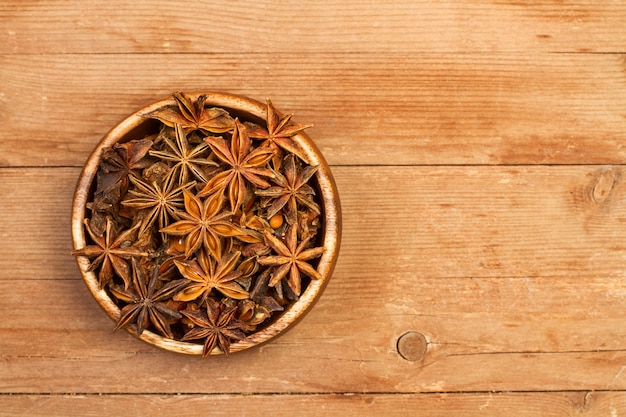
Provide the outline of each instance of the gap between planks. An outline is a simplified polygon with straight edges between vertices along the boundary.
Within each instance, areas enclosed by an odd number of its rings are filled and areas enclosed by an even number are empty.
[[[75,396],[96,397],[104,396],[117,397],[146,396],[199,396],[216,397],[220,396],[239,397],[253,397],[286,396],[290,397],[323,396],[331,396],[384,395],[395,396],[420,395],[429,396],[452,395],[515,394],[543,394],[576,393],[586,394],[591,393],[601,394],[606,393],[626,393],[625,389],[604,389],[600,390],[582,389],[558,389],[556,390],[473,390],[417,391],[355,391],[295,392],[282,391],[266,392],[209,392],[195,391],[174,393],[170,392],[42,392],[38,393],[26,392],[0,392],[0,397],[30,396],[53,397]]]

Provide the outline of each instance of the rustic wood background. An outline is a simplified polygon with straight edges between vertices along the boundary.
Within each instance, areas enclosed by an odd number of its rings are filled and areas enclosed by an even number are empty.
[[[0,414],[49,416],[142,415],[357,415],[626,416],[626,146],[626,2],[619,0],[508,0],[330,1],[187,1],[5,0],[0,3],[0,364]],[[295,328],[266,346],[224,358],[201,359],[161,351],[122,332],[112,332],[113,324],[87,292],[71,255],[69,213],[74,187],[82,165],[99,139],[129,113],[176,90],[219,90],[263,100],[269,96],[280,110],[296,113],[295,120],[316,125],[309,132],[331,164],[343,202],[343,244],[335,274],[318,304]]]

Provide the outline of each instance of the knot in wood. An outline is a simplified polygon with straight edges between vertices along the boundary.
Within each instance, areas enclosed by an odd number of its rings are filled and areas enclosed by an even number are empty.
[[[591,196],[592,200],[596,203],[601,203],[607,200],[617,181],[617,174],[614,169],[604,169],[604,170],[600,172],[591,190]]]
[[[425,336],[419,332],[409,331],[399,337],[396,346],[398,354],[404,359],[408,361],[418,361],[423,359],[427,351],[428,343]]]

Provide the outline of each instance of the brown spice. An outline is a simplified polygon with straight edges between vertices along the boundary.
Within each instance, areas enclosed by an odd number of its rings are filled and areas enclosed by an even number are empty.
[[[217,348],[227,354],[231,345],[269,324],[307,288],[308,279],[320,279],[315,265],[325,248],[316,246],[321,212],[316,190],[316,166],[311,166],[292,136],[310,126],[291,124],[291,115],[281,117],[268,99],[266,124],[232,117],[225,109],[206,107],[203,95],[194,101],[182,93],[174,93],[176,105],[143,116],[160,120],[159,130],[146,137],[131,138],[104,151],[97,177],[96,190],[87,206],[92,215],[84,223],[89,238],[87,246],[72,253],[90,259],[90,269],[97,273],[101,287],[110,294],[122,311],[116,328],[131,326],[139,336],[144,330],[154,331],[170,339],[203,343],[205,356]]]

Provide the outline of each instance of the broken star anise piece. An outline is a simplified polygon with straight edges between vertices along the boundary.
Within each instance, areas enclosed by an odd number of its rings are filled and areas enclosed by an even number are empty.
[[[125,288],[128,288],[131,280],[131,276],[130,269],[126,260],[132,257],[147,257],[148,253],[141,250],[130,245],[134,240],[134,236],[137,231],[137,226],[127,230],[117,235],[114,229],[112,220],[107,217],[105,231],[103,236],[99,236],[93,232],[87,219],[84,220],[85,228],[95,245],[88,245],[81,249],[75,250],[71,253],[75,256],[84,256],[93,259],[88,269],[90,271],[100,267],[98,275],[99,281],[99,288],[102,288],[111,281],[115,273],[123,280]]]
[[[265,307],[257,304],[250,299],[241,301],[238,307],[238,318],[243,324],[245,331],[252,331],[256,330],[257,326],[261,324],[270,317],[271,311]]]
[[[112,217],[119,221],[121,213],[117,213],[116,206],[129,188],[129,177],[139,177],[139,171],[149,165],[152,161],[146,156],[153,142],[147,138],[141,140],[133,140],[107,148],[102,151],[102,161],[96,176],[96,188],[93,199],[87,206],[92,211],[91,222],[91,229],[98,235],[102,235],[106,226],[106,218]]]
[[[150,165],[151,161],[146,157],[153,143],[151,140],[144,139],[140,140],[134,140],[120,144],[116,144],[102,151],[102,164],[97,176],[98,186],[95,192],[94,199],[105,198],[109,203],[114,203],[118,201],[128,188],[128,180],[129,176],[140,176],[137,171]]]
[[[170,338],[174,337],[169,324],[183,317],[178,311],[167,306],[165,302],[187,282],[183,279],[168,282],[157,290],[157,284],[159,280],[159,265],[153,265],[150,279],[146,285],[147,276],[145,269],[136,258],[132,258],[133,280],[132,289],[126,289],[115,286],[111,287],[111,292],[117,299],[129,303],[121,309],[121,313],[117,323],[116,330],[134,323],[136,324],[136,333],[138,337],[142,334],[145,328],[151,324],[162,335]]]
[[[184,310],[180,312],[198,327],[193,328],[183,336],[182,341],[194,340],[206,338],[203,350],[203,356],[207,356],[217,347],[226,355],[228,356],[230,349],[231,342],[243,339],[246,336],[242,330],[244,324],[235,318],[237,310],[237,306],[225,308],[218,302],[211,298],[206,299],[206,311],[196,310]]]
[[[295,295],[299,296],[301,292],[301,272],[313,279],[321,279],[321,274],[306,261],[320,257],[323,253],[325,249],[321,247],[310,248],[306,249],[309,239],[305,239],[298,246],[297,239],[297,225],[292,225],[286,234],[286,242],[284,243],[270,233],[266,232],[264,237],[267,245],[271,247],[277,254],[258,258],[258,264],[265,266],[275,266],[276,268],[270,279],[269,286],[276,286],[289,272],[289,275],[287,283]]]
[[[153,144],[152,140],[144,139],[139,140],[133,140],[128,142],[115,144],[110,148],[104,150],[102,156],[101,172],[106,175],[111,175],[111,179],[102,182],[100,189],[104,191],[115,185],[116,182],[124,181],[125,182],[128,176],[138,176],[138,170],[146,167],[150,165],[151,161],[145,158]]]

